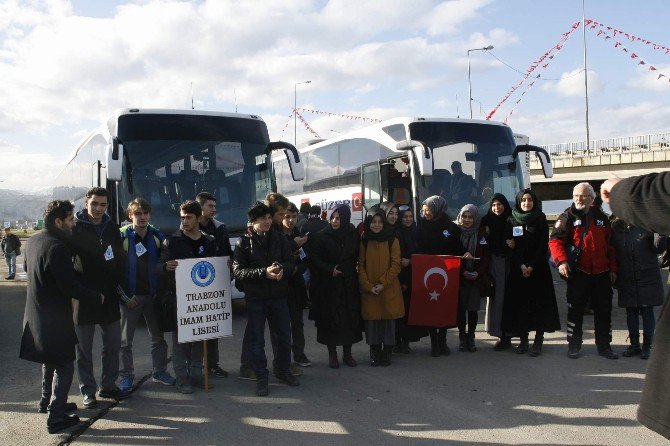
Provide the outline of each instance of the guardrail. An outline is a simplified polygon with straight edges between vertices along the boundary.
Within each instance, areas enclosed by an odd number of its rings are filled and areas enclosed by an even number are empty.
[[[585,141],[561,143],[540,146],[547,150],[551,157],[576,157],[595,156],[616,153],[623,153],[657,151],[670,150],[670,132],[663,133],[592,140],[588,151]]]

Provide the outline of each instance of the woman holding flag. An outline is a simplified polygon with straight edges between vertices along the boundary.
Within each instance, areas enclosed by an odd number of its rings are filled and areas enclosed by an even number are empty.
[[[417,230],[417,253],[435,255],[450,255],[461,256],[466,252],[461,243],[461,229],[447,217],[447,203],[445,199],[436,195],[428,198],[422,203],[422,216],[418,219]],[[431,343],[431,356],[450,355],[450,350],[446,341],[447,327],[428,327]]]
[[[510,272],[507,284],[503,310],[502,329],[505,334],[512,336],[519,336],[521,340],[516,349],[517,353],[522,354],[530,351],[530,356],[538,356],[541,352],[545,332],[560,330],[560,323],[553,281],[547,258],[549,231],[545,214],[541,210],[541,202],[529,188],[517,194],[515,206],[507,223],[507,243],[510,248]],[[536,331],[533,345],[529,348],[528,336],[530,331]]]
[[[459,289],[458,314],[457,320],[459,333],[459,351],[476,352],[474,339],[477,325],[483,286],[488,280],[488,249],[484,228],[480,226],[480,222],[478,208],[472,204],[467,204],[460,211],[457,217],[457,223],[461,231],[461,241],[463,248],[475,258],[461,261],[461,273]],[[466,331],[466,318],[467,320],[467,334]]]

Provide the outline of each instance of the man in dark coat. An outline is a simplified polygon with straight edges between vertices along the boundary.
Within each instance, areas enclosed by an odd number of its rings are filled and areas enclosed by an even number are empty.
[[[670,235],[670,220],[667,213],[670,208],[670,171],[621,180],[617,178],[605,181],[601,187],[601,196],[604,202],[610,204],[613,213],[629,224],[664,235]],[[657,323],[653,351],[647,368],[644,388],[638,414],[638,420],[652,430],[670,439],[670,386],[666,385],[670,371],[670,312],[668,308],[669,292]]]
[[[126,258],[118,225],[106,214],[109,201],[109,193],[105,188],[96,187],[87,192],[85,209],[74,215],[78,225],[73,229],[72,245],[77,276],[83,284],[107,296],[103,305],[93,305],[86,301],[73,301],[75,328],[78,340],[77,349],[77,369],[84,408],[91,408],[97,405],[96,394],[97,386],[93,368],[93,342],[96,325],[101,327],[103,345],[102,354],[102,372],[99,397],[119,400],[127,397],[131,393],[121,391],[116,384],[119,373],[119,355],[121,342],[119,298],[127,303],[131,300],[122,289]]]
[[[79,420],[77,415],[66,414],[77,409],[75,403],[66,403],[74,372],[75,346],[77,342],[72,316],[72,299],[88,302],[92,306],[100,306],[104,298],[99,292],[81,285],[76,278],[71,260],[71,252],[67,245],[67,241],[75,224],[72,203],[65,201],[54,201],[49,203],[45,212],[45,224],[46,230],[31,237],[27,244],[25,257],[27,262],[27,294],[20,353],[22,359],[41,363],[43,375],[42,384],[42,394],[39,411],[44,413],[48,411],[47,426],[49,432],[54,433],[77,424]]]
[[[315,205],[311,206],[308,219],[303,225],[298,228],[301,236],[304,236],[310,233],[314,234],[328,226],[328,222],[321,219],[321,206]]]
[[[233,252],[230,243],[229,237],[224,223],[215,219],[217,202],[215,196],[208,192],[201,192],[196,197],[196,202],[201,206],[202,214],[199,220],[199,226],[201,231],[215,238],[217,246],[217,256],[228,256],[228,267],[232,268],[232,258]],[[207,362],[210,376],[220,378],[224,378],[228,376],[228,372],[221,368],[219,364],[220,359],[219,354],[219,338],[207,340]]]

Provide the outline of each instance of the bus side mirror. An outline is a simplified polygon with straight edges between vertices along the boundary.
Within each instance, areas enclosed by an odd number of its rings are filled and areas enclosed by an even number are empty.
[[[553,167],[550,156],[546,150],[540,147],[526,144],[524,145],[520,145],[516,147],[513,153],[513,157],[515,160],[520,152],[534,152],[537,156],[540,161],[543,172],[545,178],[553,178]]]
[[[283,150],[290,168],[292,177],[294,181],[300,181],[304,180],[305,174],[304,165],[301,160],[299,152],[292,144],[281,141],[271,142],[266,146],[266,153],[270,156],[271,152],[275,150]]]
[[[416,140],[409,140],[405,141],[401,141],[396,144],[396,150],[412,150],[416,157],[417,162],[420,175],[425,176],[432,176],[433,172],[433,163],[432,150],[421,142]]]
[[[106,159],[107,179],[113,181],[122,181],[123,151],[123,146],[117,137],[114,137],[111,144],[107,145],[106,150]]]

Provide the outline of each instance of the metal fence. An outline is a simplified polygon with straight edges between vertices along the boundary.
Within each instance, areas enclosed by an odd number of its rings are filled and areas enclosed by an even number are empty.
[[[670,150],[670,133],[659,133],[653,134],[592,140],[588,151],[585,141],[573,142],[545,145],[541,146],[547,150],[552,157],[575,157],[594,156],[626,152],[626,153],[662,150]]]

